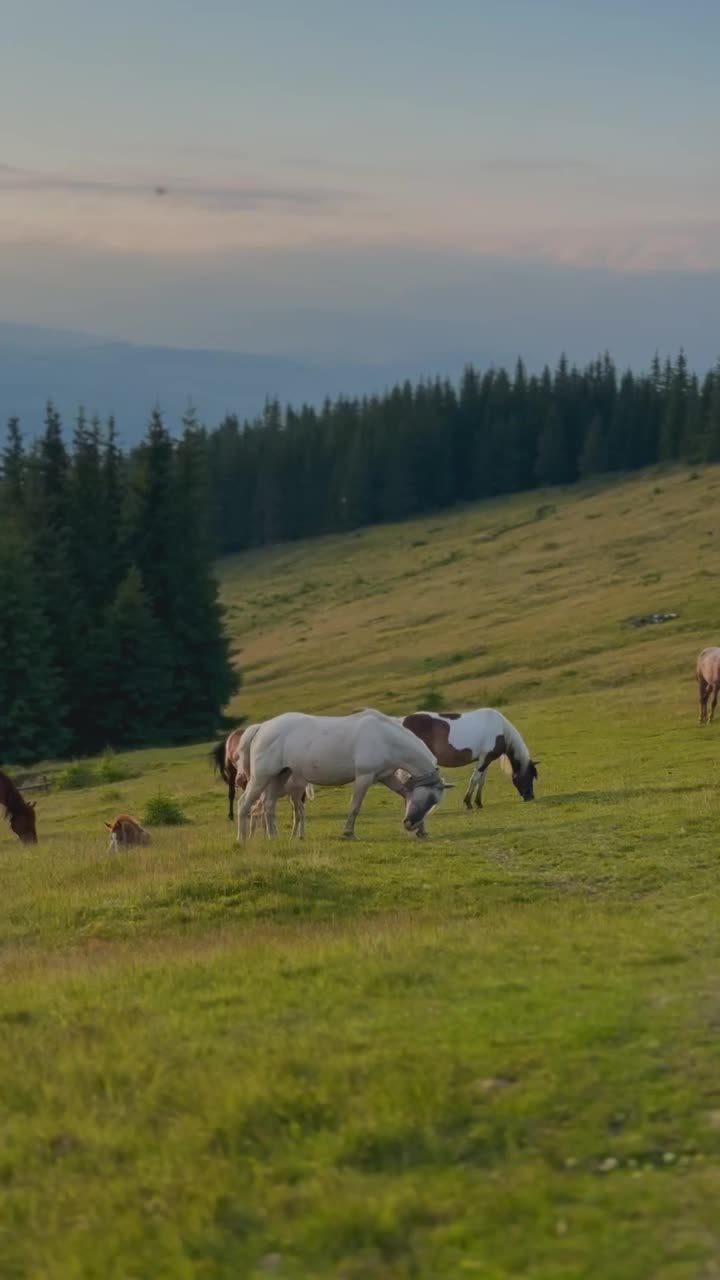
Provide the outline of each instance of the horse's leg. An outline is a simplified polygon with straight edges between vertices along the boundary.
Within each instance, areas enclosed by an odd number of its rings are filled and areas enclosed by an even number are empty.
[[[228,762],[226,766],[228,793],[229,810],[228,815],[228,819],[232,822],[234,815],[233,808],[233,804],[235,793],[237,770],[232,762]]]
[[[482,809],[482,794],[487,774],[487,768],[479,770],[476,770],[477,778],[477,788],[475,798],[475,808]]]
[[[375,779],[374,774],[356,776],[353,791],[352,802],[342,834],[345,838],[353,839],[356,819],[368,790]]]
[[[277,835],[276,814],[276,806],[278,798],[284,793],[286,777],[276,777],[271,779],[265,789],[263,800],[264,804],[265,827],[268,837],[273,837]]]
[[[247,838],[250,833],[250,814],[255,803],[260,797],[268,784],[268,778],[258,778],[249,780],[241,801],[237,805],[237,842]]]
[[[288,795],[293,811],[293,824],[291,838],[296,838],[300,839],[304,838],[304,826],[305,810],[304,801],[305,789],[303,785],[302,789],[294,786]]]
[[[466,808],[470,810],[472,806],[472,801],[475,790],[477,787],[477,793],[475,801],[476,807],[481,808],[482,806],[481,796],[486,774],[486,770],[476,767],[470,778],[466,792],[463,798],[463,802]]]
[[[699,706],[699,722],[701,725],[705,723],[707,718],[707,704],[710,687],[702,675],[698,674]]]
[[[712,697],[709,720],[712,723],[716,706],[717,704],[719,687],[716,683],[712,688]]]
[[[264,826],[265,814],[265,810],[262,796],[253,806],[250,815],[250,824],[249,833],[251,838],[255,834],[258,824],[262,821]]]

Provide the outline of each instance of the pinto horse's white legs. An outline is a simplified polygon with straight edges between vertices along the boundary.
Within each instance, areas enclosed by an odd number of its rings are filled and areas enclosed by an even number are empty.
[[[368,790],[374,780],[374,775],[361,775],[355,779],[352,801],[351,805],[342,834],[344,838],[353,839],[356,819]]]
[[[466,792],[463,798],[463,802],[468,811],[472,805],[473,794],[477,787],[477,793],[475,797],[475,804],[477,808],[482,808],[482,791],[486,778],[487,768],[476,768],[470,778]]]

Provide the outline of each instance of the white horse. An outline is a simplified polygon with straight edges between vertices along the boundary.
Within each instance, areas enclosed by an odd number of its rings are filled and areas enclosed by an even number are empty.
[[[430,749],[440,765],[444,767],[459,767],[477,761],[463,799],[466,807],[471,809],[474,791],[476,808],[482,808],[482,792],[489,765],[498,758],[503,766],[506,762],[515,786],[524,801],[534,800],[534,782],[538,775],[537,766],[520,734],[513,724],[496,709],[483,708],[461,713],[416,712],[397,719],[401,724],[419,737]]]
[[[425,817],[439,804],[450,784],[442,782],[433,753],[414,735],[391,718],[370,708],[346,717],[323,717],[290,712],[281,715],[244,734],[240,746],[243,769],[248,772],[249,782],[238,808],[238,841],[248,836],[249,813],[257,799],[264,794],[267,834],[276,835],[274,812],[276,800],[290,776],[298,789],[311,783],[325,787],[354,783],[352,801],[343,832],[346,838],[354,838],[355,821],[369,787],[378,781],[404,798],[406,802],[403,824],[407,831],[419,833]],[[407,780],[396,777],[396,770],[406,771]]]

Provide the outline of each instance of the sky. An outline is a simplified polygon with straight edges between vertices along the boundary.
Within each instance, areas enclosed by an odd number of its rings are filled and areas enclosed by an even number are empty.
[[[648,363],[655,347],[686,347],[700,364],[720,355],[720,149],[719,4],[709,0],[442,0],[129,0],[112,7],[88,0],[3,0],[0,99],[0,321],[46,325],[143,342],[252,350],[326,359],[378,360],[400,354],[437,361],[462,356],[551,358],[563,349],[583,359],[606,347],[623,359]]]

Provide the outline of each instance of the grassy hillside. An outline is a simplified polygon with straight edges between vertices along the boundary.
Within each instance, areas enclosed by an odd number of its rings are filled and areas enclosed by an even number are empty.
[[[502,706],[541,761],[537,802],[524,806],[497,767],[490,774],[483,813],[465,814],[456,789],[430,820],[431,839],[423,845],[402,834],[397,799],[371,792],[351,846],[338,837],[350,794],[322,791],[310,806],[305,844],[256,839],[239,849],[204,747],[121,757],[132,778],[38,799],[40,846],[24,851],[1,826],[0,1276],[54,1280],[261,1277],[428,1280],[455,1276],[691,1280],[717,1273],[720,1155],[717,727],[699,730],[692,668],[699,647],[720,640],[717,602],[720,471],[648,475],[596,491],[536,494],[398,526],[252,554],[222,564],[223,589],[245,683],[234,709],[255,720],[285,709],[345,711],[370,703],[393,713],[441,700],[449,707]],[[124,808],[137,814],[160,788],[181,800],[188,824],[154,829],[152,846],[111,860],[102,822]],[[628,619],[664,609],[679,616],[661,626],[634,627]]]

